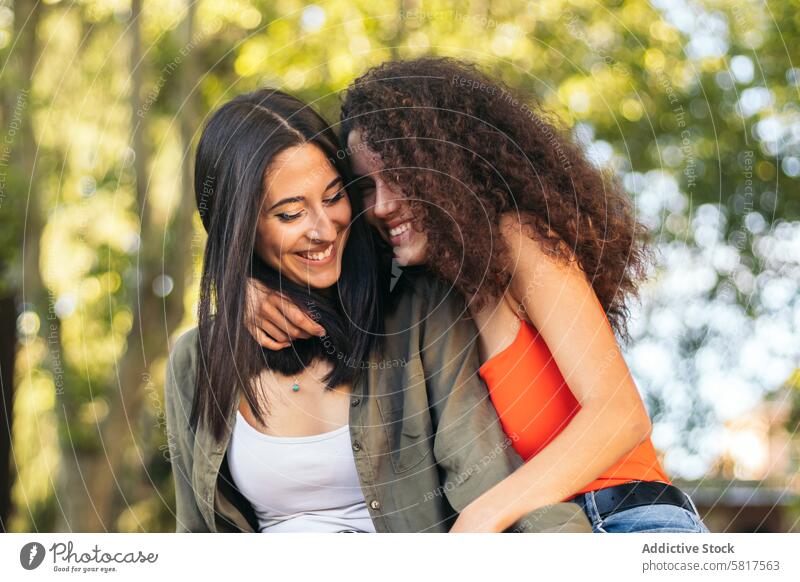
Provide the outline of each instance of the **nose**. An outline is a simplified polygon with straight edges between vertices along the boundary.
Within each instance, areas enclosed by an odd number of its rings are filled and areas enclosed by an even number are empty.
[[[317,212],[310,225],[307,235],[308,238],[314,241],[319,241],[327,243],[331,243],[336,240],[338,233],[337,225],[325,211],[323,210]]]
[[[375,198],[373,210],[374,214],[379,218],[383,219],[389,217],[399,209],[399,202],[395,193],[381,180],[376,180],[375,189]]]

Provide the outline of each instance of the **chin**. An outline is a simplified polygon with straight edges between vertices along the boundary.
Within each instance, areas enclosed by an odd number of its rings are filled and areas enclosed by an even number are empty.
[[[338,282],[340,273],[334,272],[321,274],[306,279],[308,286],[315,289],[326,289],[334,286]]]
[[[409,246],[395,247],[394,252],[394,256],[397,263],[401,266],[413,266],[422,265],[425,261],[425,254],[424,249],[417,248],[416,244]]]
[[[409,263],[409,256],[405,253],[401,251],[399,252],[395,251],[394,258],[397,264],[404,267],[409,266],[413,263]]]

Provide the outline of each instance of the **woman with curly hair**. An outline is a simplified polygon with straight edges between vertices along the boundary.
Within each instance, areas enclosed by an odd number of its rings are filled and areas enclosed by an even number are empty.
[[[368,219],[390,246],[400,265],[422,265],[462,294],[479,331],[478,348],[482,363],[479,372],[516,451],[527,463],[471,503],[462,513],[451,531],[502,531],[524,513],[566,499],[580,504],[597,532],[707,532],[690,498],[671,484],[659,462],[650,438],[651,422],[616,341],[615,333],[625,340],[628,306],[645,274],[648,257],[645,232],[618,184],[595,168],[561,128],[503,84],[466,63],[443,57],[380,64],[356,80],[347,91],[342,111],[341,131],[362,191]],[[297,334],[318,332],[313,323],[287,307],[284,315],[294,322],[284,335],[275,333],[271,347],[283,346]],[[263,301],[259,317],[278,321],[275,296]]]

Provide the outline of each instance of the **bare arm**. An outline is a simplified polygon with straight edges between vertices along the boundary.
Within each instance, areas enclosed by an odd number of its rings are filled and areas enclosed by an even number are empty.
[[[595,479],[650,435],[651,423],[604,312],[586,276],[575,262],[564,264],[550,255],[515,223],[505,223],[503,233],[510,246],[515,267],[511,284],[511,296],[523,307],[545,341],[581,408],[562,432],[534,457],[467,507],[452,531],[502,531],[526,513],[567,498]]]

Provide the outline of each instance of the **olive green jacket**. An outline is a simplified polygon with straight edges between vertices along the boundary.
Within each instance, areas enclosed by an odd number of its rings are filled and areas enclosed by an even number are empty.
[[[349,421],[353,453],[364,496],[377,532],[448,532],[456,517],[470,502],[514,471],[522,462],[505,435],[477,372],[479,364],[474,323],[464,318],[464,303],[456,294],[425,276],[405,273],[398,282],[387,305],[385,347],[383,353],[362,364],[364,372],[353,386]],[[231,410],[224,439],[216,443],[202,422],[195,433],[188,424],[198,368],[196,327],[179,338],[170,355],[165,392],[168,443],[175,484],[177,532],[258,532],[257,520],[251,505],[235,487],[228,468],[226,454],[238,404]],[[543,508],[524,517],[510,531],[591,532],[583,512],[575,503],[563,503]]]

